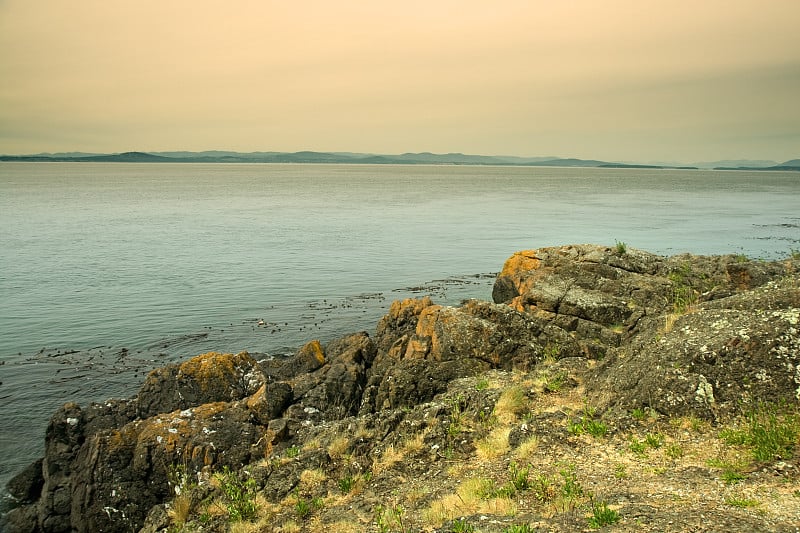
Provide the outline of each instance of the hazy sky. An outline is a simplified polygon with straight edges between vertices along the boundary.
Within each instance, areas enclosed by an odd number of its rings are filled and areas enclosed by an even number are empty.
[[[800,157],[800,7],[799,0],[532,0],[522,1],[360,0],[279,1],[259,0],[0,0],[0,153],[12,154],[65,151],[105,152],[222,149],[244,151],[348,151],[384,153],[419,151],[683,162],[741,157],[783,160]]]

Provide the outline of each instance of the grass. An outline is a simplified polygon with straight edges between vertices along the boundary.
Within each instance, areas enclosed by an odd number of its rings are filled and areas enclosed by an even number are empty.
[[[616,523],[620,518],[619,513],[615,510],[609,508],[606,502],[595,502],[593,499],[591,503],[592,510],[592,514],[589,518],[588,523],[591,528],[596,529]]]
[[[576,435],[588,434],[596,438],[601,438],[606,436],[608,432],[608,426],[603,422],[594,418],[597,417],[596,408],[586,405],[583,410],[583,413],[578,421],[569,423],[567,429],[571,434]]]
[[[512,386],[503,391],[495,405],[494,413],[501,422],[509,423],[515,421],[517,418],[528,410],[528,401],[526,392],[521,386]]]
[[[744,508],[755,507],[759,505],[759,503],[757,500],[742,498],[734,497],[726,498],[725,503],[730,506],[740,508]]]
[[[625,242],[615,241],[615,245],[614,249],[616,254],[619,255],[625,255],[627,252],[627,246]]]
[[[258,507],[256,503],[257,488],[255,480],[251,478],[244,480],[235,472],[231,472],[229,468],[225,467],[222,472],[216,474],[217,479],[226,501],[226,507],[229,519],[233,522],[254,520],[258,515]]]
[[[779,413],[777,407],[762,405],[751,411],[746,417],[743,427],[723,430],[719,436],[729,444],[750,447],[754,461],[763,462],[784,459],[791,457],[800,434],[800,416],[796,413]]]
[[[527,524],[520,524],[518,525],[513,525],[509,526],[503,530],[503,533],[534,533],[534,529],[533,529]]]
[[[452,533],[473,533],[476,529],[468,522],[462,518],[453,522],[451,526],[449,531]]]

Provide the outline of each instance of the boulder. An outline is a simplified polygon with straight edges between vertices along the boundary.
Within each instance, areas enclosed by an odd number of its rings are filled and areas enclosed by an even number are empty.
[[[768,283],[757,289],[699,305],[691,312],[664,318],[659,329],[652,334],[618,352],[600,365],[592,378],[587,380],[587,392],[600,402],[625,410],[647,406],[669,416],[691,415],[711,420],[743,412],[761,402],[779,403],[800,401],[800,293],[798,277]]]
[[[158,414],[194,407],[207,403],[239,400],[256,392],[265,383],[265,378],[258,364],[246,351],[235,355],[211,352],[194,357],[184,363],[168,365],[150,372],[138,394],[138,409],[137,413],[140,418],[147,418]]]
[[[304,408],[320,412],[323,417],[330,419],[337,419],[357,413],[361,404],[367,378],[367,373],[377,353],[377,347],[366,332],[360,332],[332,341],[324,347],[323,356],[326,363],[311,373],[301,374],[292,380],[295,404]]]

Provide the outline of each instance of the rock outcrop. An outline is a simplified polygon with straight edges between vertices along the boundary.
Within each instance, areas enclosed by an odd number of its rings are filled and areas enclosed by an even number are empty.
[[[394,302],[373,336],[361,331],[330,342],[310,341],[284,362],[257,362],[248,354],[206,354],[150,372],[136,398],[82,407],[69,403],[54,414],[47,428],[45,457],[18,475],[8,487],[20,505],[7,516],[6,529],[13,532],[121,531],[158,530],[167,515],[163,505],[175,496],[174,476],[178,467],[200,481],[225,468],[236,471],[245,466],[267,496],[277,501],[298,486],[300,473],[289,465],[281,470],[259,462],[282,448],[358,425],[376,441],[353,440],[347,453],[362,458],[395,441],[391,435],[422,420],[451,419],[453,410],[490,411],[497,394],[466,392],[447,410],[435,399],[456,381],[494,370],[530,371],[545,361],[561,364],[573,387],[580,379],[587,397],[600,409],[619,412],[648,407],[664,415],[690,415],[713,421],[732,416],[759,402],[800,402],[800,261],[762,262],[735,256],[702,257],[687,255],[664,257],[633,249],[578,245],[518,252],[508,259],[494,285],[493,302],[470,300],[457,307],[436,306],[429,297]],[[306,461],[321,467],[336,462],[330,453],[320,449]],[[515,429],[509,437],[516,447],[535,425]],[[429,433],[446,439],[447,422]],[[418,421],[403,414],[410,410],[420,410]],[[470,444],[453,442],[454,450]]]

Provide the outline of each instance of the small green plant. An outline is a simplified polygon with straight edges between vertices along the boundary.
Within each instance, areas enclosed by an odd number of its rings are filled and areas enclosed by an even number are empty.
[[[503,533],[534,533],[534,530],[527,524],[520,524],[518,525],[512,525],[503,530]]]
[[[625,255],[627,252],[627,246],[625,242],[617,241],[615,241],[615,248],[614,248],[617,255]]]
[[[454,521],[450,529],[450,533],[474,533],[475,530],[476,529],[463,518]]]
[[[560,391],[565,383],[567,378],[566,374],[562,372],[559,372],[552,375],[547,375],[545,379],[543,384],[543,388],[544,392],[556,393]]]
[[[306,519],[311,515],[312,511],[312,507],[311,503],[304,499],[298,497],[298,498],[295,504],[295,512],[299,519]]]
[[[568,425],[568,431],[575,435],[580,435],[587,433],[597,438],[605,437],[609,429],[604,422],[594,419],[597,415],[597,408],[587,405],[583,409],[583,414],[577,422],[573,422]]]
[[[615,478],[620,479],[624,479],[628,477],[626,465],[620,463],[615,466],[614,474]]]
[[[743,429],[722,431],[720,435],[728,444],[743,445],[751,448],[753,457],[756,461],[769,461],[784,458],[791,457],[795,445],[800,434],[800,417],[795,413],[780,416],[774,406],[760,406],[747,415],[746,425]]]
[[[672,459],[678,459],[684,456],[684,451],[682,447],[678,444],[669,444],[665,449],[665,455]]]
[[[790,249],[790,258],[794,260],[800,260],[800,249],[792,249],[794,248]]]
[[[736,263],[745,263],[749,261],[749,258],[744,254],[737,254],[734,259]]]
[[[258,513],[258,508],[255,502],[255,498],[257,491],[257,484],[255,480],[251,478],[244,480],[236,473],[225,467],[222,472],[217,474],[217,478],[227,503],[227,510],[229,518],[232,522],[245,521],[249,521],[255,519]]]
[[[664,442],[664,436],[660,433],[648,433],[645,437],[645,441],[647,445],[651,448],[656,449],[660,448]]]
[[[399,504],[391,508],[386,508],[379,504],[374,510],[375,521],[378,528],[381,533],[388,533],[392,531],[398,530],[405,533],[407,530],[402,521],[404,510]]]
[[[356,478],[350,475],[347,475],[339,480],[338,484],[341,494],[347,494],[351,492],[356,483]]]
[[[485,390],[489,388],[489,380],[486,378],[480,378],[476,383],[476,390],[480,391]]]
[[[559,343],[548,342],[543,351],[543,357],[545,361],[555,362],[560,354],[561,350],[561,347]]]
[[[510,481],[515,490],[521,492],[529,489],[531,486],[529,478],[530,467],[524,468],[519,468],[515,462],[512,462],[509,466],[509,471]]]
[[[548,502],[554,499],[556,495],[556,489],[551,478],[545,474],[539,474],[534,478],[532,485],[532,490],[537,500],[543,503]]]
[[[584,489],[578,481],[574,464],[569,464],[559,471],[563,481],[562,494],[567,498],[574,499],[580,497],[584,494]]]
[[[631,412],[631,416],[635,419],[641,421],[645,419],[647,415],[647,414],[644,408],[634,408]]]
[[[645,456],[647,453],[647,445],[645,441],[641,439],[641,441],[632,436],[629,442],[629,450],[638,456]]]
[[[287,458],[295,458],[299,456],[300,452],[300,448],[297,446],[290,446],[285,450],[285,454]]]
[[[745,508],[758,506],[759,502],[756,500],[734,497],[730,497],[725,500],[725,503],[731,506],[739,508]]]
[[[616,523],[620,518],[619,513],[615,510],[609,508],[606,502],[595,502],[593,497],[591,502],[592,514],[589,518],[588,523],[591,528],[596,529]]]
[[[721,473],[721,478],[727,485],[731,485],[747,479],[746,475],[733,469],[727,468]]]

